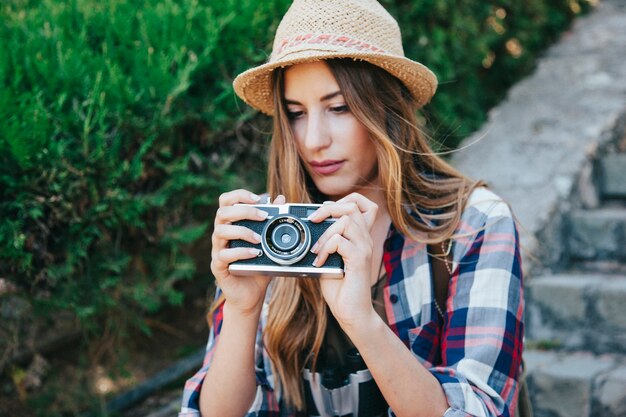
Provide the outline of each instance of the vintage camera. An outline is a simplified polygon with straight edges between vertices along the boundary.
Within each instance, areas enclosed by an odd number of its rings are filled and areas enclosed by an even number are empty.
[[[344,274],[343,267],[343,259],[336,253],[331,254],[327,259],[324,265],[316,267],[311,264],[317,256],[309,250],[324,232],[334,223],[335,219],[327,219],[318,223],[311,222],[306,218],[321,206],[314,204],[286,204],[282,205],[258,204],[253,206],[268,213],[268,217],[263,221],[244,220],[233,223],[250,228],[261,236],[261,244],[254,244],[240,240],[234,240],[230,242],[230,247],[247,247],[261,249],[261,254],[256,258],[236,261],[229,265],[229,270],[236,275],[253,275],[262,274],[275,276],[334,278],[342,278]]]

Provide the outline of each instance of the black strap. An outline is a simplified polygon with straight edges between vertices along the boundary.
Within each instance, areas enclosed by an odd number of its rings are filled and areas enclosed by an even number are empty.
[[[434,245],[428,245],[428,251],[432,258],[432,282],[434,295],[434,299],[438,306],[445,312],[445,309],[448,292],[449,282],[451,278],[446,265],[447,259],[440,246],[432,244]]]

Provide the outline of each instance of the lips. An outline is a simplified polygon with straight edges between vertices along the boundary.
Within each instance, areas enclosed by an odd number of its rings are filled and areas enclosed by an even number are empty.
[[[332,174],[340,169],[344,164],[346,160],[327,160],[323,161],[310,161],[310,165],[313,171],[321,175],[328,175]]]

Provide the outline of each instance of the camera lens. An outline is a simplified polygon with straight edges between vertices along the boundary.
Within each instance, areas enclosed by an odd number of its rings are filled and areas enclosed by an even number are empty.
[[[274,218],[267,223],[261,235],[262,237],[261,243],[265,254],[273,261],[281,265],[291,265],[299,261],[305,256],[309,249],[311,242],[310,231],[300,218],[286,214]]]
[[[275,228],[272,233],[272,241],[275,247],[280,250],[285,252],[293,250],[298,244],[300,240],[300,234],[296,227],[291,224],[287,223],[283,223]]]

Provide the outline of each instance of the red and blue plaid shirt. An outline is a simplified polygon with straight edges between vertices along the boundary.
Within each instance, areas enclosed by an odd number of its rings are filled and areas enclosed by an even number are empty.
[[[472,193],[453,239],[452,254],[453,263],[443,325],[434,307],[431,271],[427,245],[402,235],[392,226],[384,246],[384,261],[387,273],[387,282],[384,289],[385,308],[389,326],[415,356],[441,383],[450,407],[444,417],[461,416],[514,416],[523,349],[523,285],[518,233],[509,207],[492,192],[480,187]],[[256,356],[257,394],[247,416],[293,416],[294,412],[284,405],[274,388],[275,382],[270,360],[262,344],[262,332],[267,321],[268,307],[266,303],[262,312],[257,337]],[[214,315],[203,367],[185,385],[180,417],[199,416],[199,393],[206,372],[210,365],[221,327],[222,316],[220,307]]]

